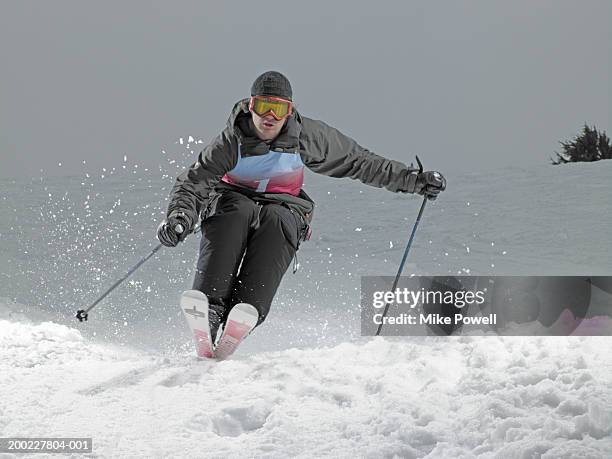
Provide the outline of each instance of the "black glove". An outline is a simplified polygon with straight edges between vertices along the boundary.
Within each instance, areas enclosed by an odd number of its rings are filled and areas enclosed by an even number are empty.
[[[439,172],[433,171],[426,171],[424,172],[418,173],[416,180],[414,192],[425,196],[430,200],[435,200],[440,192],[445,190],[446,186],[446,179]]]
[[[164,246],[171,247],[175,247],[179,242],[183,241],[192,230],[192,225],[191,220],[184,212],[174,211],[157,227],[157,238]]]

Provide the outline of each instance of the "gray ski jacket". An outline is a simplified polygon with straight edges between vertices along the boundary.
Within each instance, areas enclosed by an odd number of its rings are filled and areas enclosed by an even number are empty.
[[[316,173],[339,178],[348,177],[379,188],[383,187],[393,192],[414,193],[418,169],[407,166],[400,162],[384,158],[359,145],[356,141],[323,122],[305,117],[296,111],[287,120],[278,137],[270,142],[264,142],[254,135],[249,123],[251,115],[248,108],[249,99],[243,99],[235,104],[224,130],[207,146],[202,150],[194,164],[178,176],[171,192],[167,213],[183,212],[193,227],[197,221],[209,211],[217,195],[229,189],[242,192],[257,200],[279,202],[298,212],[308,227],[312,218],[314,202],[302,191],[298,197],[282,193],[259,193],[220,181],[225,173],[230,171],[237,165],[239,150],[242,156],[259,155],[273,151],[299,152],[304,165]]]

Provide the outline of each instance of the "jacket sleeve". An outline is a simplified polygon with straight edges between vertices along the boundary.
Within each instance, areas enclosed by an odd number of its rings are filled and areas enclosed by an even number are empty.
[[[304,164],[314,172],[336,178],[347,177],[359,180],[365,184],[377,187],[383,187],[393,192],[405,192],[414,193],[418,169],[406,165],[398,161],[390,160],[378,155],[359,145],[356,141],[321,121],[302,117],[303,128],[300,147]]]
[[[191,227],[198,221],[200,211],[203,204],[208,198],[211,191],[225,173],[233,169],[237,161],[237,147],[233,144],[237,141],[231,137],[226,129],[220,134],[199,154],[198,159],[194,164],[178,176],[170,194],[167,216],[174,212],[183,212],[191,221]]]

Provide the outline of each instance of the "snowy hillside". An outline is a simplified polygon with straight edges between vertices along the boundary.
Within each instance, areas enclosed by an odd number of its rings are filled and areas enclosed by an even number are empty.
[[[190,289],[199,236],[192,236],[175,250],[162,250],[100,304],[83,325],[74,320],[74,311],[90,304],[155,245],[154,230],[163,213],[173,176],[146,175],[129,163],[117,172],[56,179],[1,182],[0,335],[0,436],[92,436],[96,457],[241,457],[562,458],[606,458],[612,455],[612,337],[504,338],[364,338],[360,336],[360,276],[394,275],[420,204],[419,197],[393,194],[354,182],[307,175],[306,188],[317,204],[312,240],[301,245],[299,272],[285,277],[267,321],[250,336],[231,360],[221,363],[195,362],[191,339],[177,304],[181,290]],[[426,207],[405,274],[612,275],[611,160],[590,164],[503,169],[462,175],[448,171],[448,191]],[[601,296],[575,334],[590,334],[597,319],[598,330],[610,330],[609,296]]]
[[[612,209],[611,192],[612,160],[559,166],[544,165],[533,168],[509,168],[466,174],[448,173],[448,189],[438,201],[427,205],[406,267],[405,274],[612,275]],[[0,297],[36,307],[36,313],[49,320],[72,324],[74,311],[90,304],[155,245],[154,231],[165,210],[167,193],[179,168],[159,177],[144,172],[128,162],[125,170],[56,179],[0,182],[3,200],[0,209],[0,231],[4,250],[0,260]],[[312,240],[301,245],[299,254],[300,268],[297,274],[286,274],[270,314],[270,321],[264,324],[244,352],[340,343],[359,335],[360,276],[369,275],[394,275],[421,201],[412,195],[398,195],[345,179],[336,179],[308,174],[305,187],[317,203]],[[192,237],[175,249],[164,249],[102,303],[82,330],[85,336],[160,351],[185,349],[187,338],[183,317],[176,306],[181,291],[191,288],[199,236]],[[163,335],[150,332],[163,329]]]
[[[394,340],[381,338],[357,344],[347,343],[328,348],[267,352],[219,363],[198,362],[186,355],[158,357],[140,352],[88,342],[77,330],[47,322],[36,325],[2,320],[0,324],[0,383],[4,393],[0,401],[0,436],[93,436],[95,457],[339,457],[566,458],[605,458],[612,450],[612,367],[609,338],[475,338]]]

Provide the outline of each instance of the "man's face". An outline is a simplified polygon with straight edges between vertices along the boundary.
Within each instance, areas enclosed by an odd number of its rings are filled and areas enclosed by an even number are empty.
[[[257,137],[263,140],[272,140],[278,136],[284,124],[285,120],[277,120],[269,113],[262,117],[258,115],[252,111],[252,115],[253,123],[255,127]]]

